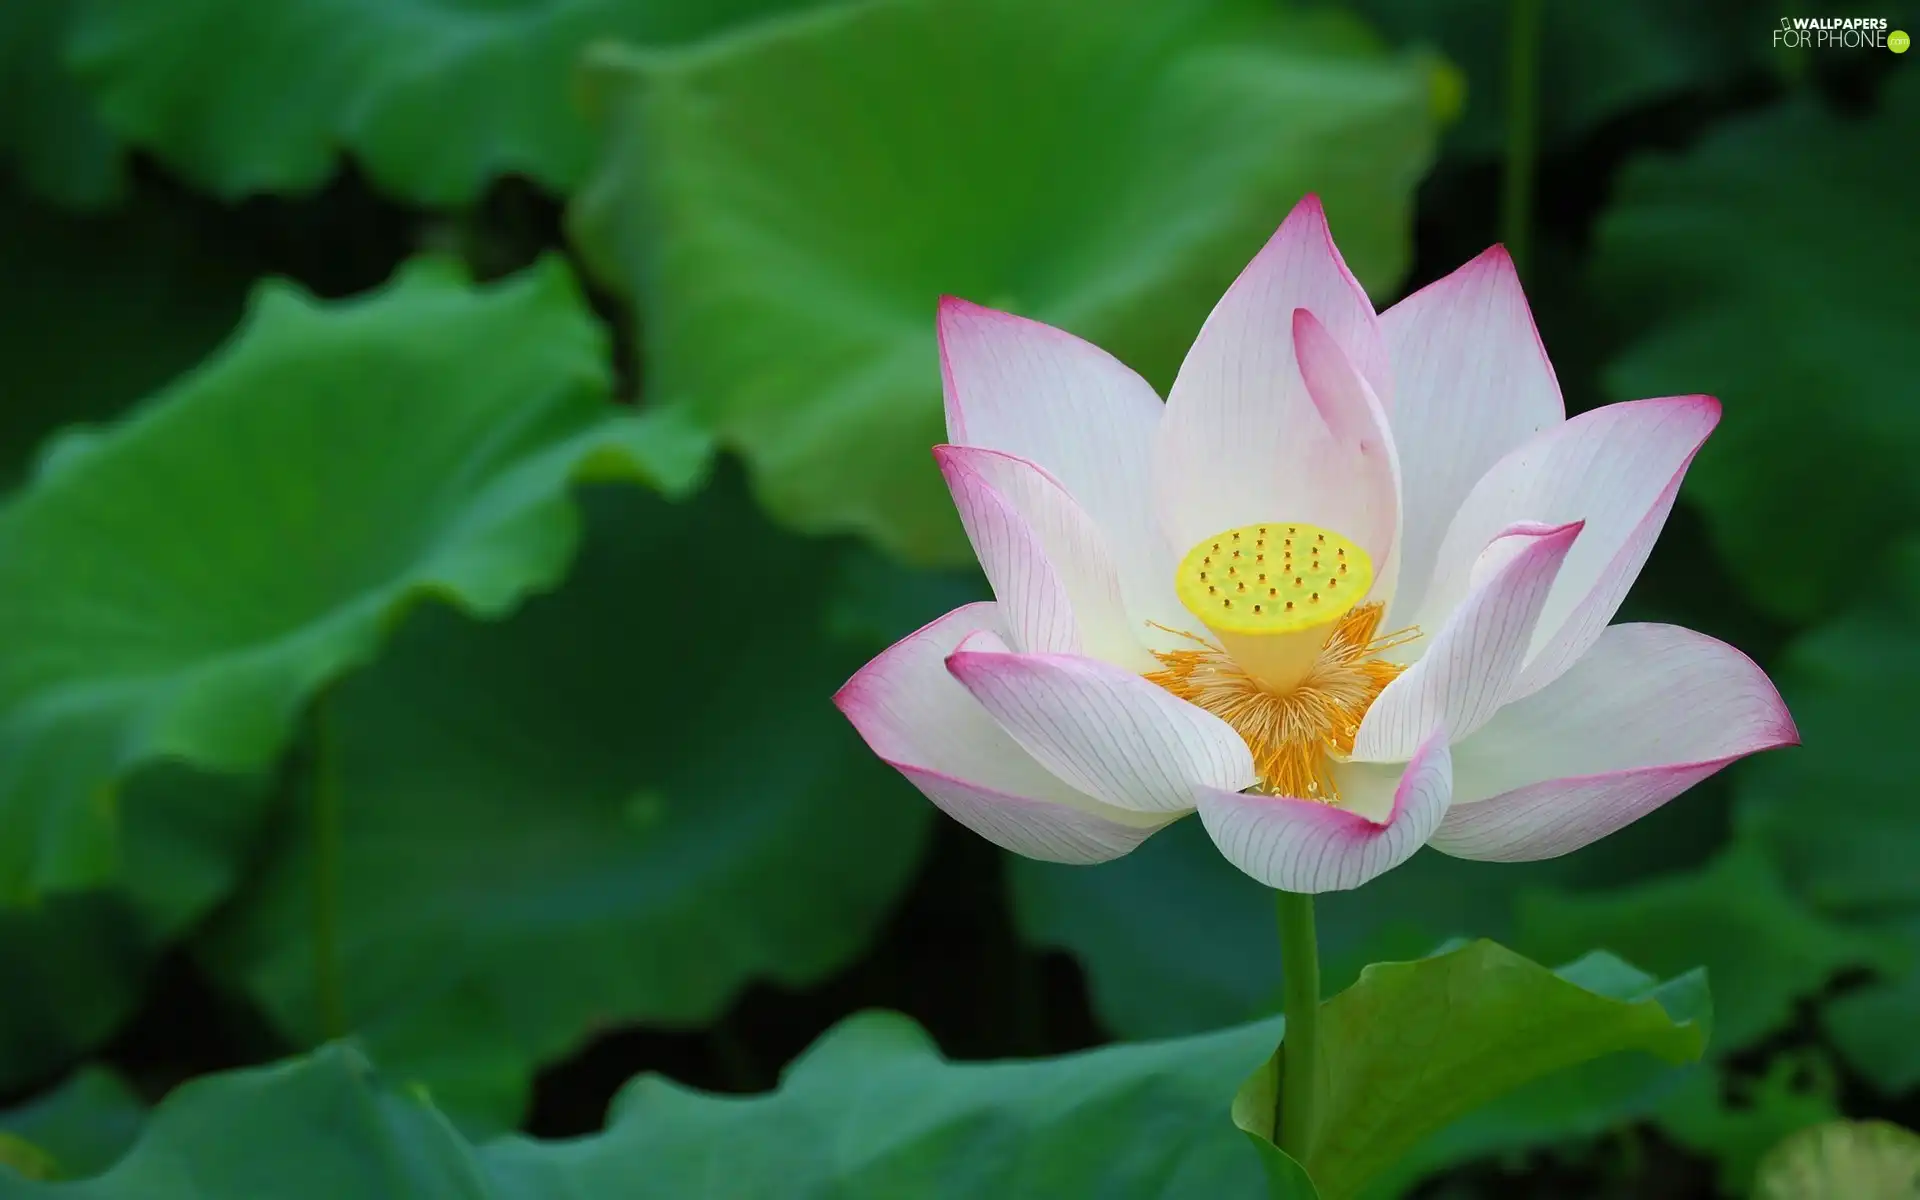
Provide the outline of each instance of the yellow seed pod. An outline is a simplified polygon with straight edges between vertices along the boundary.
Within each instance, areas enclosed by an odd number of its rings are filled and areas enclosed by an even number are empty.
[[[1366,596],[1374,581],[1370,558],[1358,545],[1337,532],[1305,523],[1269,523],[1232,528],[1202,541],[1187,553],[1176,570],[1175,591],[1183,606],[1208,627],[1238,664],[1271,690],[1283,692],[1293,688],[1308,674],[1337,622]]]

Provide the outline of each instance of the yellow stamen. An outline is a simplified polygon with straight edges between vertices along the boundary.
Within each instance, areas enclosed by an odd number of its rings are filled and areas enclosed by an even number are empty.
[[[1381,691],[1405,668],[1378,656],[1419,636],[1413,629],[1378,636],[1384,605],[1372,602],[1345,613],[1332,628],[1308,673],[1296,686],[1282,693],[1271,690],[1228,654],[1187,633],[1197,648],[1153,653],[1164,669],[1145,675],[1148,680],[1220,717],[1239,733],[1251,751],[1263,793],[1336,803],[1340,799],[1330,768],[1350,755],[1361,720]]]
[[[1176,569],[1176,593],[1184,606],[1213,632],[1238,668],[1272,693],[1284,693],[1299,687],[1314,669],[1340,622],[1368,592],[1373,580],[1370,558],[1359,546],[1338,533],[1309,525],[1289,524],[1282,549],[1284,554],[1294,538],[1308,538],[1313,548],[1310,567],[1289,563],[1296,574],[1284,575],[1266,593],[1275,603],[1235,606],[1207,584],[1203,569],[1222,544],[1251,543],[1257,555],[1266,551],[1267,526],[1250,525],[1222,532],[1193,548]]]

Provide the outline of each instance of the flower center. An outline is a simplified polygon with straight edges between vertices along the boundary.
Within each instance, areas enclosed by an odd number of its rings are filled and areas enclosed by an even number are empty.
[[[1176,570],[1175,589],[1184,607],[1208,627],[1238,666],[1274,694],[1293,690],[1310,674],[1340,622],[1368,592],[1374,580],[1370,557],[1355,543],[1334,531],[1302,523],[1239,526],[1204,540],[1187,553]]]
[[[1382,603],[1359,604],[1373,583],[1371,560],[1355,543],[1332,531],[1300,523],[1270,523],[1232,529],[1201,542],[1184,558],[1176,573],[1176,592],[1184,605],[1216,636],[1219,648],[1189,633],[1195,648],[1153,653],[1163,667],[1145,678],[1225,720],[1249,744],[1264,793],[1333,802],[1340,800],[1331,767],[1349,756],[1360,722],[1377,696],[1404,668],[1379,656],[1418,635],[1417,629],[1379,636]]]

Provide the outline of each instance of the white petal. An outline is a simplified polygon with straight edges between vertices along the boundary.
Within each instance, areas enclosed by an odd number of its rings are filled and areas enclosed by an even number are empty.
[[[1337,254],[1317,198],[1308,196],[1295,209],[1213,310],[1185,360],[1170,395],[1155,447],[1154,484],[1165,528],[1177,553],[1224,529],[1264,521],[1304,521],[1336,528],[1349,502],[1337,486],[1331,494],[1313,465],[1341,452],[1303,383],[1294,350],[1293,311],[1306,308],[1326,328],[1383,403],[1391,383],[1371,302]]]
[[[1438,730],[1453,740],[1463,740],[1484,725],[1506,700],[1522,668],[1529,640],[1555,579],[1582,531],[1579,522],[1557,527],[1519,526],[1501,533],[1483,550],[1484,560],[1472,591],[1435,635],[1423,656],[1384,689],[1363,719],[1354,744],[1353,758],[1366,762],[1402,761]]]
[[[1501,710],[1478,734],[1455,747],[1456,805],[1434,841],[1436,848],[1462,857],[1514,861],[1553,857],[1579,848],[1632,822],[1737,758],[1777,746],[1798,744],[1797,729],[1769,678],[1750,659],[1731,646],[1684,628],[1653,623],[1611,626],[1580,661],[1544,689]]]
[[[1463,596],[1473,560],[1488,538],[1516,521],[1585,522],[1585,530],[1561,572],[1534,633],[1526,671],[1515,690],[1515,697],[1531,693],[1554,679],[1594,643],[1636,577],[1670,509],[1686,467],[1719,418],[1719,404],[1710,397],[1688,395],[1616,404],[1584,413],[1536,437],[1502,459],[1476,485],[1451,523],[1440,551],[1433,582],[1420,606],[1417,623],[1431,629]]]
[[[1396,450],[1382,406],[1370,386],[1325,326],[1306,309],[1294,313],[1294,343],[1303,383],[1332,440],[1332,450],[1308,466],[1317,493],[1342,502],[1338,511],[1328,510],[1327,519],[1314,522],[1341,531],[1368,552],[1375,570],[1375,579],[1365,601],[1390,601],[1399,571],[1397,532],[1401,508],[1400,469]]]
[[[958,608],[897,643],[861,669],[833,698],[875,753],[897,769],[949,815],[1006,850],[1047,861],[1097,862],[1125,854],[1168,820],[1112,808],[1076,790],[1046,770],[1016,744],[947,672],[944,660],[967,636],[1003,628],[994,603],[977,603]]]
[[[1031,461],[1055,478],[1104,534],[1135,621],[1160,618],[1180,611],[1171,591],[1176,559],[1154,514],[1150,477],[1153,440],[1165,407],[1150,385],[1112,355],[1077,337],[1045,324],[947,297],[941,301],[938,324],[949,441],[953,444],[997,450]]]
[[[1380,314],[1380,324],[1392,367],[1395,390],[1388,417],[1402,462],[1403,525],[1398,539],[1401,555],[1400,612],[1417,612],[1449,522],[1476,482],[1502,457],[1537,433],[1564,421],[1564,401],[1509,256],[1498,245]]]
[[[1256,777],[1246,742],[1220,719],[1132,673],[1092,659],[1061,655],[1013,654],[989,632],[970,636],[947,661],[949,671],[1019,744],[1056,775],[1107,804],[1143,812],[1191,812],[1195,788],[1205,786],[1235,789],[1251,785]]]
[[[1436,732],[1403,768],[1350,764],[1337,771],[1343,799],[1341,808],[1304,799],[1250,795],[1207,789],[1200,794],[1198,806],[1203,825],[1229,862],[1266,886],[1297,893],[1318,893],[1360,886],[1411,857],[1439,827],[1447,811],[1451,793],[1451,768],[1446,737]],[[1383,810],[1380,820],[1371,819],[1361,810]]]
[[[1002,524],[992,518],[1010,511],[1031,537],[1009,539],[1009,547],[1034,546],[1047,561],[1077,628],[1077,642],[1084,653],[1140,673],[1156,669],[1157,663],[1145,650],[1125,607],[1115,566],[1105,536],[1058,482],[1035,464],[1004,452],[969,447],[941,446],[934,449],[935,458],[954,493],[969,535],[994,541]],[[988,574],[997,591],[1008,562],[1018,563],[1018,555],[996,548],[980,555],[984,567],[993,558]],[[1049,596],[1045,621],[1054,620]],[[1010,591],[1021,586],[1009,579]],[[982,503],[987,495],[999,503]],[[1034,646],[1038,649],[1055,649],[1059,646]]]

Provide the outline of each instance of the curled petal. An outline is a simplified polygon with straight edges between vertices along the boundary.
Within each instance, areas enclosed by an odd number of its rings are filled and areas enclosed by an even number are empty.
[[[1136,811],[1177,814],[1192,811],[1194,790],[1201,787],[1239,789],[1256,780],[1250,750],[1228,724],[1131,672],[1092,659],[1069,656],[1013,654],[989,632],[968,637],[947,660],[948,670],[1025,750],[1057,776],[1107,804]]]
[[[1020,565],[1020,549],[1031,546],[1044,557],[1050,570],[1038,575],[1058,582],[1059,596],[1047,595],[1039,628],[1051,628],[1054,600],[1064,600],[1077,633],[1065,645],[1027,642],[1015,616],[1016,639],[1032,649],[1066,649],[1076,644],[1090,655],[1143,673],[1156,667],[1133,630],[1107,539],[1060,484],[1034,463],[1003,452],[970,447],[938,446],[933,453],[961,509],[963,523],[981,551],[980,558],[997,592],[1009,568]],[[1003,536],[1001,516],[1006,514],[1023,527],[1025,536]],[[1026,587],[1008,577],[1009,590],[1021,598],[1047,591]]]
[[[1397,528],[1401,512],[1400,465],[1379,399],[1331,333],[1306,309],[1296,309],[1293,322],[1295,350],[1304,385],[1326,429],[1330,445],[1303,464],[1315,493],[1325,501],[1324,513],[1300,518],[1344,533],[1369,553],[1377,577],[1367,599],[1385,602],[1392,597],[1398,572]]]
[[[1128,853],[1180,813],[1144,821],[1144,814],[1120,812],[1108,813],[987,789],[947,776],[901,765],[901,773],[947,815],[1002,849],[1039,861],[1083,865],[1108,861]]]
[[[1338,450],[1303,381],[1294,348],[1294,311],[1305,308],[1329,332],[1375,395],[1384,401],[1391,381],[1372,303],[1338,255],[1316,196],[1303,199],[1216,306],[1185,359],[1169,397],[1155,446],[1154,484],[1168,538],[1178,551],[1222,530],[1259,521],[1296,520],[1325,524],[1331,498],[1303,473],[1316,456]]]
[[[1109,807],[1062,782],[1024,752],[946,671],[945,660],[966,637],[1003,628],[995,603],[976,603],[958,608],[905,638],[867,664],[833,698],[876,755],[897,769],[947,814],[1001,847],[1035,859],[1074,863],[1102,862],[1128,852],[1171,818],[1164,815],[1148,816]]]
[[[1082,646],[1081,632],[1068,586],[1048,556],[1040,534],[1029,522],[1025,513],[979,474],[958,463],[937,457],[964,528],[997,601],[1008,636],[1014,645],[1032,652],[1078,653]]]
[[[1432,844],[1446,853],[1479,860],[1528,861],[1566,854],[1623,827],[1741,756],[1799,742],[1797,731],[1770,679],[1748,657],[1724,643],[1683,628],[1652,623],[1610,626],[1582,660],[1541,691],[1506,707],[1476,736],[1455,747],[1457,801]]]
[[[1563,398],[1509,255],[1498,245],[1380,314],[1381,329],[1392,366],[1395,390],[1388,418],[1402,462],[1403,521],[1398,540],[1403,581],[1396,616],[1417,611],[1449,522],[1478,480],[1509,451],[1565,420]]]
[[[1719,402],[1704,396],[1681,396],[1615,404],[1584,413],[1532,439],[1504,457],[1475,486],[1450,524],[1416,622],[1431,628],[1463,597],[1478,548],[1499,530],[1521,520],[1586,523],[1578,545],[1568,557],[1535,629],[1525,675],[1515,688],[1515,697],[1540,689],[1576,661],[1599,636],[1639,572],[1669,512],[1686,468],[1719,419]]]
[[[1174,561],[1154,514],[1150,480],[1152,444],[1165,407],[1151,386],[1116,358],[1088,342],[1046,324],[947,297],[939,304],[938,329],[949,441],[953,444],[1000,451],[1033,462],[1058,482],[1104,534],[1136,618],[1157,594],[1169,593]]]
[[[1408,859],[1431,837],[1447,813],[1452,791],[1452,769],[1445,733],[1435,732],[1403,768],[1350,763],[1336,773],[1344,800],[1340,807],[1303,799],[1253,795],[1207,789],[1201,792],[1198,805],[1201,820],[1216,845],[1231,863],[1266,886],[1298,893],[1315,893],[1356,888]],[[1369,810],[1386,810],[1378,821],[1363,814]]]
[[[1531,635],[1556,578],[1582,530],[1580,522],[1560,526],[1518,525],[1497,535],[1482,551],[1467,598],[1435,634],[1424,655],[1384,689],[1362,721],[1354,743],[1353,758],[1363,762],[1401,761],[1437,731],[1461,741],[1484,725],[1506,701],[1523,666]]]

